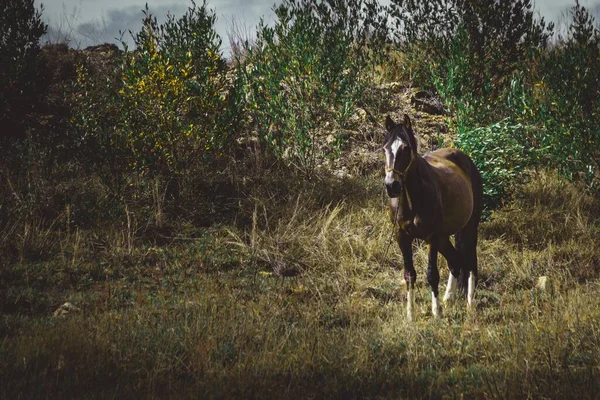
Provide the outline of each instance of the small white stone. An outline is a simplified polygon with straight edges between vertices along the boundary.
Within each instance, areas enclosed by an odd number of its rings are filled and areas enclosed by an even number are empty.
[[[536,288],[541,290],[543,291],[547,291],[549,288],[549,280],[547,276],[540,276],[537,281]]]
[[[408,321],[413,321],[413,317],[414,299],[414,289],[409,287],[408,289],[407,298],[407,317]]]
[[[78,307],[69,302],[67,302],[62,305],[53,313],[53,317],[63,317],[69,314],[79,312],[80,310]]]

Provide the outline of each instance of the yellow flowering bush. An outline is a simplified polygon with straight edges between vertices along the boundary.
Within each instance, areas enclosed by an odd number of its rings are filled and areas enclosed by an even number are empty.
[[[212,30],[213,16],[208,15],[204,5],[199,9],[194,5],[185,16],[178,20],[171,17],[163,25],[158,25],[156,19],[147,13],[142,31],[135,36],[137,51],[127,54],[122,73],[122,86],[119,93],[122,106],[121,131],[132,154],[131,165],[136,171],[162,173],[178,173],[189,167],[188,163],[197,158],[198,152],[207,153],[218,150],[222,143],[215,136],[223,137],[219,124],[219,110],[224,107],[226,96],[222,95],[224,84],[224,65],[218,50],[220,42]]]
[[[146,176],[161,175],[168,178],[181,175],[200,162],[210,163],[216,154],[222,152],[234,125],[235,110],[229,108],[231,100],[225,77],[225,64],[219,52],[221,42],[213,28],[215,16],[208,12],[205,5],[198,6],[194,4],[183,17],[176,19],[170,15],[162,25],[146,9],[143,27],[140,32],[134,35],[135,49],[131,52],[123,42],[125,50],[118,59],[116,73],[103,80],[95,77],[82,65],[77,72],[78,97],[76,107],[76,125],[81,131],[81,135],[94,140],[87,140],[95,152],[94,156],[121,185],[124,177],[133,172]]]
[[[172,169],[177,167],[177,163],[181,161],[179,152],[192,145],[197,133],[193,122],[186,118],[191,100],[186,85],[192,71],[191,53],[187,52],[186,58],[173,60],[164,52],[159,51],[157,39],[150,28],[146,27],[149,32],[140,52],[129,55],[122,73],[123,85],[119,92],[123,106],[121,124],[121,130],[132,153],[132,168],[145,168]]]

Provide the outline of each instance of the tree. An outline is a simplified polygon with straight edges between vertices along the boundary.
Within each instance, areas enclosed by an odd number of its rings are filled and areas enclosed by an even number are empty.
[[[2,130],[0,137],[0,149],[4,149],[15,140],[23,139],[26,135],[27,117],[36,107],[40,97],[39,90],[42,83],[38,69],[38,63],[40,51],[39,39],[47,31],[47,25],[41,20],[42,8],[36,9],[34,5],[34,0],[2,0],[0,4],[0,123]]]

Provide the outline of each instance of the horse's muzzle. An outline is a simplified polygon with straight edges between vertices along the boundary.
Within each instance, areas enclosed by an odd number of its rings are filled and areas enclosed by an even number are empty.
[[[402,185],[399,181],[395,180],[390,183],[385,183],[386,190],[388,195],[390,198],[394,198],[399,197],[402,191]]]

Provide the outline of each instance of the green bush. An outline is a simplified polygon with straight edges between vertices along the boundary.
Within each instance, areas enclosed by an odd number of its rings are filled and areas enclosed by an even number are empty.
[[[494,1],[490,0],[476,2],[464,0],[392,0],[389,12],[396,21],[395,39],[405,53],[419,85],[436,88],[449,106],[451,111],[455,111],[456,102],[462,101],[464,96],[469,96],[469,100],[475,100],[474,107],[479,119],[487,118],[480,123],[493,122],[498,107],[490,106],[509,87],[513,72],[521,69],[525,63],[545,48],[553,28],[553,24],[546,25],[544,19],[535,20],[531,0]]]
[[[134,51],[123,51],[118,62],[120,69],[116,77],[104,80],[95,79],[83,66],[79,71],[79,102],[76,125],[83,135],[92,138],[89,142],[102,156],[98,163],[110,169],[110,174],[118,180],[133,172],[142,177],[161,176],[166,179],[176,178],[187,173],[197,164],[212,162],[213,157],[223,152],[235,126],[235,107],[231,108],[232,93],[226,80],[225,63],[219,52],[221,41],[214,30],[215,15],[207,9],[205,2],[202,6],[192,5],[184,16],[178,19],[170,15],[165,23],[161,24],[145,9],[143,29],[133,36],[136,47]]]
[[[535,111],[535,120],[544,125],[546,130],[544,138],[560,171],[569,178],[582,178],[591,188],[600,189],[600,31],[595,25],[594,19],[585,8],[577,2],[571,9],[572,20],[569,26],[567,37],[561,39],[543,58],[541,64],[541,77],[532,100],[531,106]]]
[[[355,106],[365,88],[367,80],[366,72],[373,58],[376,54],[367,47],[368,42],[382,36],[385,29],[379,14],[380,7],[375,1],[367,0],[337,1],[285,0],[274,11],[278,19],[272,27],[261,23],[258,28],[256,45],[249,48],[248,53],[241,67],[243,87],[246,94],[247,108],[263,148],[277,157],[297,166],[304,171],[311,171],[322,156],[335,153],[343,142],[342,130],[346,128]],[[320,146],[318,142],[320,133],[329,138],[326,146]]]
[[[47,31],[47,26],[41,19],[42,9],[35,9],[34,0],[5,0],[0,3],[0,124],[3,132],[0,136],[0,150],[7,150],[2,152],[2,158],[12,156],[9,147],[26,138],[30,118],[27,117],[34,113],[39,106],[40,94],[46,87],[38,68],[40,48],[39,43],[41,36]]]
[[[196,157],[205,156],[222,147],[224,135],[218,128],[219,115],[226,105],[226,92],[221,92],[224,87],[224,63],[219,52],[221,42],[213,28],[215,16],[208,11],[204,3],[200,8],[194,4],[182,18],[177,20],[171,16],[161,26],[147,11],[143,29],[134,37],[136,52],[127,53],[122,75],[123,85],[119,93],[125,111],[122,116],[121,129],[128,147],[132,150],[132,167],[137,170],[150,171],[167,174],[185,171]]]
[[[524,173],[527,167],[534,165],[543,155],[541,150],[533,147],[526,140],[533,135],[529,127],[518,123],[513,123],[508,120],[504,120],[484,127],[474,128],[463,127],[459,131],[454,144],[469,155],[477,166],[482,176],[484,191],[484,212],[487,214],[506,200],[508,195],[515,192],[516,187],[524,182]]]
[[[600,186],[600,96],[600,78],[600,34],[590,13],[576,1],[571,11],[572,19],[566,36],[549,45],[553,27],[542,19],[535,20],[531,0],[473,2],[464,0],[432,0],[421,2],[410,0],[394,0],[390,9],[397,23],[396,39],[416,74],[417,84],[435,88],[453,115],[453,124],[458,132],[456,144],[471,154],[482,172],[486,187],[486,207],[490,208],[501,203],[508,189],[522,180],[524,168],[539,166],[557,168],[570,179],[583,179],[591,189]]]
[[[76,149],[81,166],[87,173],[99,175],[114,191],[119,191],[123,181],[129,154],[119,130],[121,113],[127,111],[122,109],[119,96],[121,68],[120,54],[114,50],[106,55],[106,59],[101,60],[90,54],[86,54],[86,59],[77,65],[72,101],[72,116],[70,122],[70,129],[75,140],[70,147]]]
[[[507,108],[513,111],[511,119],[532,127],[529,142],[542,153],[539,164],[558,169],[563,175],[572,180],[583,180],[589,189],[597,191],[600,187],[600,98],[600,79],[598,73],[600,69],[600,31],[594,25],[594,19],[587,10],[577,2],[571,9],[572,19],[568,28],[566,37],[561,37],[529,67],[531,72],[522,72],[514,76],[510,90],[506,96]]]

